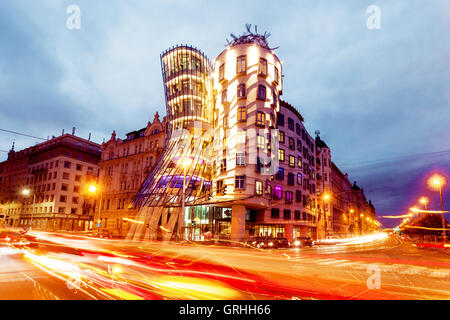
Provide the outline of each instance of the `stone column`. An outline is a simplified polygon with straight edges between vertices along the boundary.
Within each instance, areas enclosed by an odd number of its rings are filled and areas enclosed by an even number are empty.
[[[246,210],[244,205],[233,205],[232,207],[231,228],[231,240],[234,241],[243,241],[245,236],[245,214]]]

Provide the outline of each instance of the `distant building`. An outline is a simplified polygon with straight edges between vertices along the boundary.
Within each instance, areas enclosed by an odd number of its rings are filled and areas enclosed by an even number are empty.
[[[101,145],[102,157],[99,166],[100,170],[98,187],[97,202],[97,208],[95,214],[95,229],[103,231],[106,230],[115,235],[122,236],[126,236],[130,226],[131,220],[135,219],[137,211],[133,206],[134,199],[137,192],[156,164],[163,149],[165,144],[166,118],[161,122],[156,112],[153,122],[148,122],[147,126],[139,130],[128,133],[123,140],[116,137],[115,131],[109,140]],[[101,201],[99,211],[98,201]]]
[[[92,195],[88,193],[88,186],[96,182],[98,173],[98,164],[101,152],[99,144],[70,134],[64,134],[44,142],[17,152],[12,148],[8,155],[8,159],[0,164],[0,204],[1,214],[5,225],[17,227],[31,227],[44,230],[64,230],[83,231],[92,229],[93,219]],[[24,190],[28,190],[28,194],[24,194]]]

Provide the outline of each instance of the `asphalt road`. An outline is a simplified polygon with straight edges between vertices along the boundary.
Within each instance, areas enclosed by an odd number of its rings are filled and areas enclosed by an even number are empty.
[[[131,243],[120,240],[100,239],[68,234],[58,234],[34,231],[30,234],[37,237],[38,247],[18,246],[1,242],[0,247],[0,299],[8,300],[107,299],[342,299],[448,299],[450,295],[450,255],[445,251],[417,248],[411,243],[392,236],[363,243],[349,243],[308,248],[262,250],[254,248],[211,245],[158,243]]]

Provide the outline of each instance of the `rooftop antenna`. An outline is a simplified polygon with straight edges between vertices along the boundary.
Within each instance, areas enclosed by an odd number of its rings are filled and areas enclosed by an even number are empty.
[[[320,131],[318,130],[316,130],[315,133],[318,138],[320,135]]]
[[[92,140],[91,139],[91,133],[89,133],[88,141]]]

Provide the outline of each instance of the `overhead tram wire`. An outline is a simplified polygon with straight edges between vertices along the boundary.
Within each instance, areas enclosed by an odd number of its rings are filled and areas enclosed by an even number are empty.
[[[13,131],[9,130],[3,129],[0,128],[0,132],[1,131],[14,134],[23,136],[27,137],[41,140],[45,141],[49,139],[47,139],[43,138],[30,135],[26,134]]]

